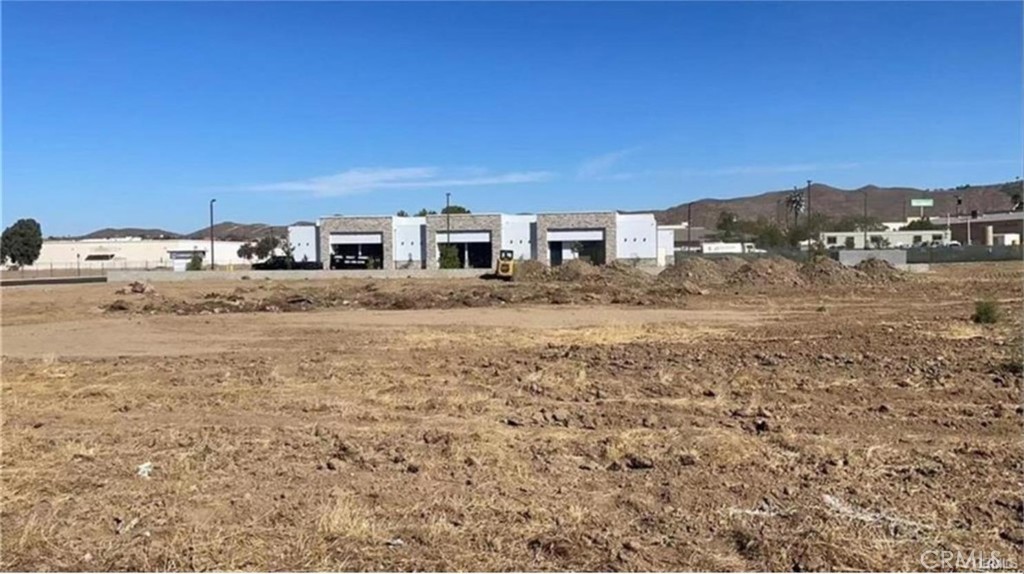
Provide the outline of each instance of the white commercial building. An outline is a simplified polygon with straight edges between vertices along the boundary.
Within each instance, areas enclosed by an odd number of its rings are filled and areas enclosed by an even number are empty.
[[[952,233],[947,229],[937,229],[933,230],[895,231],[874,231],[824,232],[820,235],[821,241],[828,249],[864,249],[868,247],[875,248],[904,248],[937,242],[944,245],[950,242]]]
[[[586,258],[599,263],[620,260],[646,265],[664,265],[674,250],[670,233],[659,234],[654,215],[650,213],[589,212],[583,213],[507,214],[496,213],[434,214],[423,217],[388,216],[333,216],[319,218],[315,232],[305,228],[290,228],[289,235],[292,244],[302,243],[303,252],[308,257],[307,244],[315,247],[319,262],[326,268],[381,267],[387,269],[436,268],[444,245],[454,246],[461,266],[468,268],[493,268],[501,251],[511,251],[516,260],[538,260],[555,266],[575,258]],[[659,235],[670,241],[659,249]],[[307,238],[312,234],[318,237],[316,241]]]
[[[182,239],[152,240],[133,237],[122,238],[71,240],[45,240],[42,245],[40,256],[32,266],[26,266],[25,270],[116,269],[183,269],[194,254],[198,254],[205,267],[209,265],[210,242],[197,239]],[[228,268],[247,265],[251,262],[238,257],[237,252],[243,242],[231,241],[214,241],[214,256],[218,267]]]

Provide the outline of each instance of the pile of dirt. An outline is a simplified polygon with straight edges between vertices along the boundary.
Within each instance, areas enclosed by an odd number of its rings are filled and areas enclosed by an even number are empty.
[[[690,282],[699,285],[714,285],[723,283],[725,278],[718,264],[708,259],[700,257],[689,257],[678,260],[674,265],[666,267],[658,276],[659,280],[672,283]]]
[[[803,286],[806,282],[800,272],[797,264],[791,260],[779,257],[768,257],[754,260],[743,265],[728,277],[726,282],[730,285],[742,287],[747,286]]]
[[[550,268],[548,275],[549,278],[556,281],[577,282],[598,279],[602,274],[601,269],[596,266],[584,261],[576,259],[570,261],[558,266]]]
[[[541,281],[545,280],[549,272],[549,268],[539,261],[534,260],[516,261],[513,276],[513,280],[518,281]]]
[[[128,284],[128,286],[120,288],[115,291],[115,294],[156,294],[156,289],[151,284],[143,282],[136,281]]]
[[[731,275],[749,262],[741,257],[733,256],[725,256],[714,259],[714,261],[723,277],[725,278]]]
[[[819,285],[848,285],[868,282],[865,274],[853,268],[845,266],[837,261],[827,257],[816,257],[810,259],[801,266],[799,272],[808,283]]]
[[[641,284],[651,283],[655,278],[655,276],[635,265],[616,261],[600,269],[602,276],[606,279],[613,281]]]
[[[702,290],[694,285],[675,286],[654,284],[653,278],[636,269],[612,269],[601,267],[581,281],[547,280],[446,285],[416,282],[402,283],[377,283],[303,287],[299,289],[282,287],[269,290],[210,292],[196,298],[184,299],[158,296],[136,303],[120,299],[103,308],[110,313],[130,313],[191,315],[264,312],[302,312],[320,309],[341,308],[384,310],[442,309],[530,304],[539,305],[590,304],[677,307],[685,305],[685,295],[702,294]]]
[[[887,261],[874,258],[870,258],[855,265],[854,268],[863,273],[874,282],[889,282],[902,281],[906,280],[906,276],[905,272],[899,270]]]

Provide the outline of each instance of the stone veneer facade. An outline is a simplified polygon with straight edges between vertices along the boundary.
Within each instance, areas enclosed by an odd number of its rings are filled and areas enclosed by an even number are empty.
[[[486,231],[490,233],[492,252],[492,264],[497,262],[502,243],[502,235],[501,216],[497,214],[450,214],[450,228],[451,232],[466,231]],[[426,269],[439,269],[437,245],[437,234],[443,234],[448,230],[449,216],[444,214],[428,215],[426,219]]]
[[[537,214],[536,241],[537,260],[550,266],[550,258],[548,240],[548,230],[600,229],[604,231],[605,264],[616,259],[616,218],[614,212],[593,212],[591,213],[552,214]]]
[[[331,250],[330,239],[331,233],[381,233],[382,239],[382,269],[395,269],[393,254],[393,230],[392,219],[389,215],[383,217],[326,217],[320,219],[320,256],[324,269],[330,269],[331,257]]]

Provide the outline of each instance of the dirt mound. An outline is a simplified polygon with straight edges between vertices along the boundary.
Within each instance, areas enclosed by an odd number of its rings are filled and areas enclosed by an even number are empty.
[[[708,259],[701,257],[689,257],[678,260],[674,265],[665,268],[658,276],[659,280],[673,283],[690,282],[700,285],[712,285],[724,283],[725,278],[718,264]]]
[[[655,284],[653,278],[640,269],[599,267],[579,281],[541,279],[532,281],[512,282],[463,283],[444,285],[414,281],[303,287],[298,289],[281,286],[261,290],[212,292],[185,299],[159,296],[136,302],[118,300],[104,308],[109,313],[122,313],[197,315],[231,313],[278,312],[302,312],[320,309],[343,308],[385,310],[426,309],[446,309],[468,307],[484,307],[523,304],[556,305],[572,304],[645,305],[676,307],[685,304],[685,295],[704,294],[703,290],[693,284],[679,285]]]
[[[768,257],[754,260],[743,265],[728,277],[727,284],[735,286],[801,286],[805,284],[805,280],[802,276],[796,263],[788,259],[777,257]]]
[[[601,277],[601,269],[585,261],[579,260],[572,260],[561,265],[550,268],[548,276],[552,279],[558,281],[563,281],[576,282],[595,279]]]
[[[114,294],[156,294],[156,289],[151,284],[143,282],[136,281],[130,283],[125,287],[116,290]]]
[[[734,273],[749,262],[741,257],[731,256],[725,256],[714,259],[714,261],[718,268],[723,278],[725,278]]]
[[[854,268],[863,273],[872,280],[878,282],[883,282],[902,281],[906,279],[906,274],[893,266],[893,265],[886,261],[874,258],[872,258],[859,262]]]
[[[808,283],[823,285],[847,285],[867,282],[867,275],[853,268],[845,266],[837,261],[827,257],[817,257],[809,260],[800,266],[799,272]]]
[[[514,281],[542,281],[546,279],[550,268],[540,262],[535,260],[526,260],[524,261],[516,261],[513,276]]]
[[[653,281],[655,276],[635,265],[621,262],[614,262],[602,268],[599,268],[603,277],[609,280],[614,281],[629,282],[641,284],[649,283]]]

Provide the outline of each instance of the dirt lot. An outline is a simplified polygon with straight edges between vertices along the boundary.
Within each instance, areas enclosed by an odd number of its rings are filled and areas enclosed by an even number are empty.
[[[7,288],[2,292],[2,499],[0,565],[4,570],[695,570],[921,570],[924,550],[979,550],[1024,564],[1019,339],[1023,268],[1020,264],[948,265],[927,276],[889,277],[887,270],[800,269],[777,262],[746,268],[674,268],[661,277],[634,276],[627,270],[567,277],[545,275],[506,284],[478,280],[206,283],[158,284],[155,293],[115,293],[116,284]],[[973,302],[984,297],[1001,301],[1005,318],[996,325],[972,324]]]

